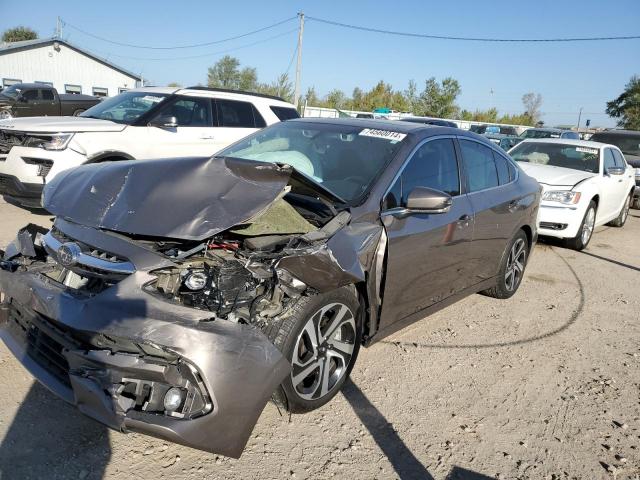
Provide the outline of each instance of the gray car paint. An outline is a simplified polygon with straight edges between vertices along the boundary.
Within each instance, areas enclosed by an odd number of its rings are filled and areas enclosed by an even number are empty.
[[[136,430],[190,446],[235,457],[239,456],[253,427],[271,393],[288,373],[291,365],[258,328],[212,317],[211,312],[169,303],[145,292],[143,286],[154,278],[150,271],[174,265],[174,261],[145,247],[121,233],[200,240],[254,216],[270,203],[288,182],[305,186],[326,199],[332,196],[287,167],[221,158],[160,160],[83,167],[47,188],[44,205],[58,215],[55,226],[74,239],[125,257],[134,264],[137,272],[95,296],[81,298],[27,266],[18,266],[18,271],[0,270],[0,289],[6,296],[0,315],[0,333],[11,350],[43,384],[90,416],[122,431]],[[364,339],[367,345],[463,297],[491,286],[510,237],[519,227],[529,228],[532,244],[536,239],[536,221],[539,186],[522,172],[514,183],[480,202],[465,194],[454,200],[450,213],[426,215],[408,212],[405,216],[388,215],[380,210],[384,194],[418,143],[443,135],[476,140],[499,152],[485,138],[456,129],[364,120],[305,120],[293,122],[346,123],[407,133],[407,139],[360,204],[348,205],[349,223],[323,238],[321,233],[304,248],[287,250],[277,264],[319,292],[328,291],[341,285],[356,284],[366,311]],[[98,350],[69,349],[65,354],[71,366],[72,392],[30,359],[25,347],[8,329],[10,304],[14,300],[27,311],[73,330],[117,336],[177,353],[199,371],[215,406],[212,412],[192,420],[177,420],[164,417],[140,418],[141,413],[120,411],[113,399],[103,393],[107,376],[97,375],[91,365],[107,361]],[[147,368],[121,356],[106,368],[110,371]],[[493,263],[475,280],[472,271],[488,259]],[[23,236],[13,254],[29,250],[29,239]],[[517,201],[517,216],[503,206],[510,201]],[[459,223],[460,217],[471,214],[469,222]],[[479,252],[469,244],[478,240]],[[162,181],[162,190],[153,181]],[[405,274],[418,266],[413,275]]]

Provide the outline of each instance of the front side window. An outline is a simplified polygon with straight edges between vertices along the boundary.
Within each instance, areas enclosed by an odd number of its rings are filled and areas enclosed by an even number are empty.
[[[486,146],[476,142],[461,139],[460,144],[464,163],[469,184],[470,193],[498,186],[499,185],[496,165],[493,158],[492,150]]]
[[[217,156],[237,158],[264,162],[289,164],[298,171],[339,196],[349,203],[357,203],[396,154],[407,135],[398,132],[365,128],[350,125],[325,124],[310,122],[288,121],[278,123],[258,132],[219,152]]]
[[[599,148],[586,147],[557,143],[529,142],[523,142],[514,147],[509,153],[514,160],[518,162],[533,163],[541,165],[547,165],[572,169],[588,172],[595,173],[599,171]]]
[[[22,99],[23,98],[28,101],[38,100],[38,90],[34,89],[35,90],[29,90],[25,91],[22,95]]]
[[[251,102],[246,102],[216,99],[219,126],[223,127],[242,128],[263,128],[267,124]]]
[[[615,156],[614,158],[613,152],[610,148],[606,148],[604,152],[604,165],[605,173],[607,169],[616,167]]]
[[[167,96],[166,94],[143,92],[127,92],[113,97],[108,98],[80,114],[80,116],[84,117],[101,119],[129,125],[133,123],[144,114],[164,100]]]
[[[211,102],[209,98],[183,98],[172,103],[163,109],[158,113],[157,117],[175,117],[177,121],[178,126],[183,127],[213,127],[212,121]]]
[[[626,168],[627,166],[626,162],[623,156],[620,152],[616,150],[612,150],[615,159],[615,163],[617,167]]]
[[[408,162],[396,182],[387,195],[385,208],[392,208],[405,205],[412,190],[417,187],[427,187],[444,192],[452,196],[456,196],[460,194],[459,172],[453,140],[449,139],[438,139],[427,142],[417,149]]]

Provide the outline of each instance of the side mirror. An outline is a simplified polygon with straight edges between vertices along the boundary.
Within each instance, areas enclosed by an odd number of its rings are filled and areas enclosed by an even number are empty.
[[[622,175],[625,173],[625,169],[622,167],[609,167],[605,169],[605,173],[608,175]]]
[[[174,128],[178,126],[178,122],[176,116],[162,116],[154,119],[148,123],[148,126],[156,127],[161,128]]]
[[[452,197],[447,193],[437,190],[425,187],[415,187],[410,193],[406,202],[406,209],[411,212],[430,213],[446,213],[450,208],[452,204]]]

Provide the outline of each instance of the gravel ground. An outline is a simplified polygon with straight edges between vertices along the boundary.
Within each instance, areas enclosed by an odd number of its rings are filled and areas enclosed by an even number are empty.
[[[624,229],[599,227],[588,249],[582,254],[551,244],[537,245],[520,291],[511,300],[501,301],[475,295],[362,351],[348,385],[328,406],[305,416],[284,416],[270,403],[265,409],[241,459],[235,460],[206,453],[136,434],[125,435],[109,431],[76,411],[39,386],[0,343],[0,479],[111,479],[150,478],[159,479],[318,478],[525,479],[640,479],[640,301],[637,288],[640,278],[640,211],[634,209]],[[0,246],[7,245],[17,229],[30,221],[47,225],[48,217],[33,215],[0,201]]]

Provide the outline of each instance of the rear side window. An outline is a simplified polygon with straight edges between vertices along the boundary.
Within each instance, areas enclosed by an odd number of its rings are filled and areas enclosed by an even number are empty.
[[[54,95],[52,90],[41,90],[41,95],[43,100],[49,101],[53,101],[54,99]]]
[[[218,99],[216,102],[217,106],[218,122],[219,126],[223,127],[242,128],[262,128],[267,125],[263,118],[251,102],[246,102],[227,100],[222,100]]]
[[[280,121],[285,121],[291,119],[299,118],[298,112],[293,108],[284,107],[276,106],[270,106],[270,108]]]
[[[498,186],[498,175],[491,148],[476,142],[460,139],[460,143],[463,159],[467,174],[470,192],[474,192]]]
[[[509,183],[512,179],[510,173],[507,160],[503,157],[495,152],[492,152],[494,157],[494,161],[495,161],[499,184],[502,185]]]

